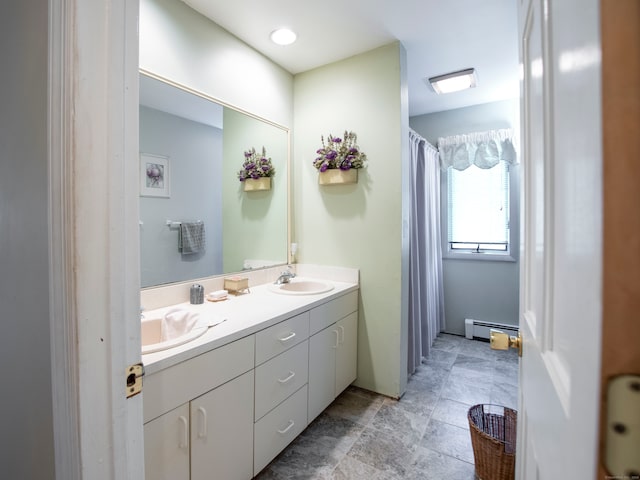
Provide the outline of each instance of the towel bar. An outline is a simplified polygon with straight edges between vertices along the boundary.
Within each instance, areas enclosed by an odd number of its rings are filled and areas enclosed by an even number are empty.
[[[182,222],[178,221],[176,221],[166,220],[165,224],[171,229],[172,228],[179,228],[182,224]],[[193,223],[202,223],[202,220],[197,220]]]

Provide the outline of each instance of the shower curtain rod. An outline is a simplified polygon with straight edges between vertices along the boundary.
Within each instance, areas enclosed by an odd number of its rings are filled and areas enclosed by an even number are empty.
[[[433,151],[438,152],[440,151],[426,139],[421,135],[411,128],[409,128],[410,134],[418,138],[420,140],[418,141],[423,141],[427,147],[433,149]]]

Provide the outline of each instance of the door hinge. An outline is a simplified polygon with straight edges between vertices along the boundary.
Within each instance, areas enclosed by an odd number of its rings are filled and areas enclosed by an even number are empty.
[[[126,398],[130,398],[138,394],[142,391],[142,387],[143,383],[142,378],[145,374],[144,367],[142,363],[131,365],[126,369]]]
[[[614,377],[608,381],[607,390],[606,434],[605,447],[605,466],[612,478],[640,478],[640,456],[638,456],[638,447],[640,443],[640,375],[632,375],[628,374]]]

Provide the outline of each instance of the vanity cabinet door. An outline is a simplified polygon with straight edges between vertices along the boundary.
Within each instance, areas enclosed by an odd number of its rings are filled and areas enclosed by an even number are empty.
[[[217,479],[250,480],[253,475],[253,427],[254,371],[252,370],[191,401],[191,480]]]
[[[185,404],[166,413],[144,425],[144,436],[145,446],[144,450],[145,468],[145,480],[189,480],[189,463],[190,459],[189,444],[189,405]]]
[[[336,351],[338,347],[339,337],[339,331],[335,324],[333,324],[312,336],[309,341],[309,369],[308,386],[309,390],[308,405],[308,421],[309,423],[321,413],[335,398],[336,364]]]
[[[338,347],[336,350],[336,366],[335,395],[337,396],[351,384],[357,378],[357,332],[358,316],[356,311],[342,319],[335,324],[339,334],[338,341]]]
[[[345,389],[357,378],[357,311],[349,315],[312,336],[309,341],[309,380],[308,421],[309,423],[315,418]]]

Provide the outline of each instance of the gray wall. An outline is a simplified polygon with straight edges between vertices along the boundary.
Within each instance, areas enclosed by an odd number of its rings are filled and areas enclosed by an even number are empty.
[[[140,219],[143,223],[140,230],[141,252],[141,283],[143,287],[210,276],[222,273],[222,130],[147,107],[140,107],[140,152],[170,157],[170,198],[140,197]],[[167,219],[174,221],[190,221],[201,220],[205,223],[206,249],[203,253],[183,255],[178,251],[178,229],[171,229],[165,225]]]
[[[54,479],[54,464],[49,316],[48,217],[47,118],[47,92],[48,10],[46,1],[25,0],[18,2],[2,2],[0,9],[0,57],[4,66],[0,82],[0,200],[0,298],[1,312],[0,355],[1,405],[3,422],[0,440],[0,477],[8,479]]]
[[[517,325],[519,313],[519,261],[512,262],[477,260],[443,259],[443,267],[446,325],[446,332],[464,335],[464,319],[469,318]],[[411,127],[435,146],[439,137],[504,128],[513,128],[515,132],[519,132],[519,100],[508,100],[413,117],[409,120]],[[442,202],[442,215],[446,215],[446,202]],[[515,241],[514,248],[518,248],[519,242]],[[443,189],[445,185],[445,176],[443,176]]]

